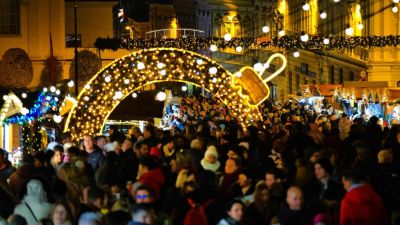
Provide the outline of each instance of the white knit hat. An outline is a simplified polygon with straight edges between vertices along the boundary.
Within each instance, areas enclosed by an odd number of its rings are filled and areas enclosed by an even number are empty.
[[[211,155],[216,157],[218,160],[218,153],[216,147],[213,145],[209,145],[211,146],[208,146],[207,150],[206,150],[204,158],[202,159],[200,163],[202,167],[206,170],[209,170],[215,172],[219,169],[220,165],[220,163],[221,162],[217,161],[214,163],[209,163],[206,158]]]
[[[241,142],[240,141],[239,146],[241,146],[247,149],[248,151],[250,148],[249,143],[247,142]]]
[[[218,153],[216,147],[213,145],[209,145],[211,146],[208,146],[206,151],[205,154],[205,158],[206,158],[210,155],[214,155],[218,160]]]
[[[115,141],[111,143],[107,143],[104,147],[104,149],[108,152],[114,151],[116,150],[118,146],[118,142],[116,141]]]
[[[66,143],[63,145],[64,153],[67,153],[69,148],[74,146],[74,144],[72,143]]]

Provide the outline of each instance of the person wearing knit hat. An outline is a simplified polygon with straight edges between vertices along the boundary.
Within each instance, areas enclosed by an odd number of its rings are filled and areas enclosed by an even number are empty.
[[[327,225],[331,224],[330,221],[329,217],[326,214],[322,213],[318,213],[318,214],[314,216],[313,223],[313,225]]]
[[[209,170],[215,172],[220,168],[220,163],[218,160],[218,153],[216,147],[213,145],[209,145],[211,146],[208,146],[203,159],[201,161],[201,165],[205,170]]]
[[[106,151],[107,152],[116,151],[116,150],[118,147],[119,143],[116,141],[115,141],[111,143],[107,143],[104,147],[104,148]]]

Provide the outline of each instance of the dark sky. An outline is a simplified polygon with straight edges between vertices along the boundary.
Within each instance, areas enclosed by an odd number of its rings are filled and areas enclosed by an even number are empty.
[[[144,22],[149,21],[149,3],[157,3],[170,4],[174,1],[172,0],[122,0],[128,13],[128,17],[129,17],[138,22]]]

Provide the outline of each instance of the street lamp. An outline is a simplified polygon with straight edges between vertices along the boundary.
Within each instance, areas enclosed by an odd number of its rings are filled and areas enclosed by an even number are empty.
[[[74,27],[75,37],[74,42],[75,50],[74,48],[75,60],[75,72],[74,76],[75,86],[75,95],[77,98],[78,94],[78,47],[78,42],[77,37],[78,39],[77,26],[77,9],[78,5],[77,4],[77,0],[74,0]]]

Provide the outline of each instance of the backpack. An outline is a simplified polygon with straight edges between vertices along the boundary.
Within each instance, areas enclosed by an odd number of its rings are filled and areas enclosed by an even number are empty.
[[[183,225],[208,225],[208,218],[206,213],[205,210],[214,200],[215,199],[210,199],[208,200],[204,203],[200,205],[201,204],[194,203],[192,199],[188,198],[187,200],[188,202],[191,207],[189,211],[187,212],[183,221]]]

